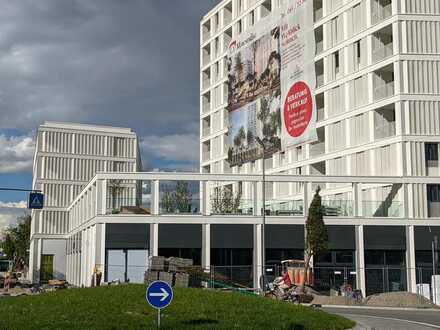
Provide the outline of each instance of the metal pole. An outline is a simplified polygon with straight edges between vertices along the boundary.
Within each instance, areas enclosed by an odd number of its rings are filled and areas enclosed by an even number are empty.
[[[432,265],[433,275],[436,275],[435,258],[435,244],[433,239],[432,244]]]
[[[264,279],[265,271],[265,229],[266,219],[265,198],[265,158],[266,150],[264,145],[263,150],[263,158],[262,163],[263,161],[262,168],[262,198],[263,214],[262,221],[263,219],[262,226],[262,239],[261,237],[262,245],[262,275]]]
[[[158,329],[160,329],[160,325],[161,313],[161,309],[158,309],[158,314],[157,323]]]

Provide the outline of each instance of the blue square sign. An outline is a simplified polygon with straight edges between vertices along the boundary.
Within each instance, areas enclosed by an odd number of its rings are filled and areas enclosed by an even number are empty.
[[[44,204],[44,195],[41,193],[31,193],[29,194],[28,207],[30,209],[42,209]]]

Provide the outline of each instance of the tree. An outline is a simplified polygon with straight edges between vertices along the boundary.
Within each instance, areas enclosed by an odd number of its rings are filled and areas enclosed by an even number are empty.
[[[303,289],[304,291],[304,284],[308,284],[308,274],[312,257],[323,252],[327,251],[328,241],[328,234],[323,220],[324,210],[321,203],[320,188],[318,187],[316,191],[313,199],[309,208],[309,213],[306,222],[305,253],[305,265]]]
[[[13,240],[10,234],[8,233],[6,233],[4,240],[2,243],[2,246],[3,252],[8,259],[12,259],[14,257],[15,253],[15,245]]]
[[[26,215],[18,218],[18,223],[16,227],[9,228],[5,230],[5,239],[2,245],[3,250],[6,255],[8,259],[13,260],[15,269],[21,269],[25,265],[29,265],[29,255],[30,239],[31,217],[30,215]]]
[[[172,192],[165,192],[161,199],[161,208],[167,213],[174,213],[177,211],[183,213],[191,212],[192,200],[192,196],[189,189],[187,182],[182,181],[178,181],[176,185],[176,191]]]

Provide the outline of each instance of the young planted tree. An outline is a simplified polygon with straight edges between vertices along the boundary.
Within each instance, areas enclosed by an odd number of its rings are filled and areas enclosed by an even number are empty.
[[[318,187],[316,191],[313,199],[309,208],[308,216],[306,222],[305,252],[305,265],[303,289],[304,291],[304,284],[309,284],[309,276],[310,262],[314,256],[321,253],[326,251],[328,246],[328,234],[323,220],[324,210],[321,203],[320,188]]]

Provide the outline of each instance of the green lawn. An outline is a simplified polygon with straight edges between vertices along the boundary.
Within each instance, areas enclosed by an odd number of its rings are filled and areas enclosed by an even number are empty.
[[[155,329],[157,312],[146,304],[145,297],[145,285],[133,285],[80,289],[62,290],[37,296],[27,296],[0,299],[0,329]],[[218,292],[199,289],[189,289],[175,288],[174,299],[168,308],[162,311],[162,329],[346,329],[352,327],[354,323],[341,317],[310,308],[237,293]]]

